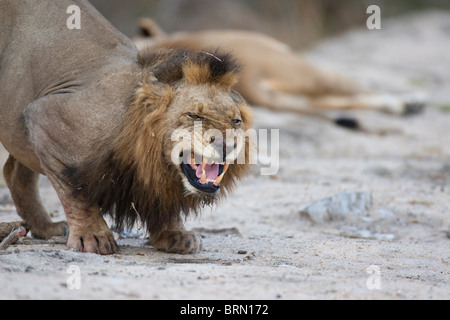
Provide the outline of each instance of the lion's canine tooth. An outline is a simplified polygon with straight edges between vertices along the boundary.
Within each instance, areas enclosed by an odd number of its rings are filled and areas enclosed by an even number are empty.
[[[223,179],[229,167],[229,165],[230,164],[226,163],[224,165],[223,173],[216,179],[214,183],[217,185],[219,185]]]
[[[206,158],[203,158],[202,167],[202,169],[204,172],[208,161]]]
[[[206,172],[204,169],[202,172],[201,181],[202,183],[206,183],[207,181],[206,176]]]
[[[225,174],[225,172],[223,173],[216,179],[214,183],[217,185],[219,185],[223,179]]]

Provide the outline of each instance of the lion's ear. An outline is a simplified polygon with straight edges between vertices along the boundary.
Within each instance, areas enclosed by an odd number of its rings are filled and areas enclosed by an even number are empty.
[[[146,38],[155,38],[164,37],[167,35],[166,34],[153,19],[149,18],[143,18],[139,20],[138,24],[140,35]]]
[[[250,128],[253,124],[253,113],[251,109],[248,105],[243,97],[237,92],[233,90],[231,90],[231,95],[234,102],[238,108],[240,112],[241,116],[246,128]]]
[[[244,103],[245,105],[246,101],[245,100],[237,91],[231,90],[231,96],[234,102],[234,103],[238,104],[240,103]]]
[[[156,77],[154,73],[150,73],[147,77],[145,81],[146,82],[152,84],[156,86],[163,86],[164,84]]]
[[[241,116],[245,126],[245,129],[249,129],[250,128],[253,126],[253,113],[250,107],[246,104],[240,104],[239,103],[238,108],[241,114]]]
[[[174,97],[174,93],[171,86],[158,80],[153,74],[150,74],[142,84],[136,91],[135,103],[146,107],[153,110],[161,107],[165,108],[170,104]]]

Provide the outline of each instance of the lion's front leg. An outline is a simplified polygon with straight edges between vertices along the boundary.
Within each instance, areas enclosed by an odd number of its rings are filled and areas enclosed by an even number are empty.
[[[87,252],[105,255],[112,254],[117,251],[117,246],[112,232],[108,227],[101,214],[98,206],[91,207],[87,209],[80,207],[78,202],[71,199],[64,199],[60,198],[64,208],[70,231],[67,246],[70,249],[77,249],[81,252]]]
[[[54,187],[63,206],[69,228],[69,236],[67,246],[70,249],[77,249],[81,252],[95,253],[105,255],[112,254],[117,251],[117,245],[112,232],[107,225],[101,214],[99,207],[97,205],[89,207],[84,202],[74,198],[72,195],[72,188],[51,174],[47,174]]]
[[[196,233],[192,231],[186,231],[181,221],[178,222],[169,226],[169,227],[162,231],[151,235],[150,243],[157,249],[170,253],[189,254],[194,254],[199,252],[202,248],[202,240],[200,236]]]

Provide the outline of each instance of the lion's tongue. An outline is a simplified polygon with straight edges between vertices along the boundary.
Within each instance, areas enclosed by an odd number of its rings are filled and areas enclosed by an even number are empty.
[[[206,179],[209,180],[214,181],[218,178],[219,174],[219,166],[218,164],[214,164],[210,165],[208,163],[205,167]],[[200,180],[202,177],[202,166],[198,166],[197,170],[196,171],[196,175]]]

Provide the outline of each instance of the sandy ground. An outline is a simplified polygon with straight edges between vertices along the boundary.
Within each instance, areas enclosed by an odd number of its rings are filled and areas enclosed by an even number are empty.
[[[367,112],[354,113],[367,125],[399,130],[396,134],[381,136],[350,132],[313,119],[256,109],[256,127],[280,129],[280,169],[278,175],[270,177],[260,175],[258,166],[249,178],[242,182],[233,195],[216,207],[205,210],[202,216],[188,221],[188,228],[198,228],[203,237],[204,251],[195,255],[176,255],[159,252],[147,244],[144,238],[118,240],[120,252],[109,257],[70,251],[62,244],[22,244],[11,246],[6,254],[0,255],[0,299],[348,299],[450,299],[450,240],[447,234],[450,224],[450,131],[450,12],[429,12],[382,22],[382,30],[370,31],[362,29],[325,41],[306,53],[309,58],[322,67],[346,73],[373,88],[389,92],[426,92],[431,104],[423,115],[405,118]],[[299,207],[341,192],[371,192],[372,202],[368,213],[347,216],[340,220],[317,223],[299,213]],[[62,208],[53,190],[44,177],[41,181],[41,191],[44,202],[55,221],[64,219]],[[7,189],[3,187],[0,191],[0,221],[19,220]],[[79,270],[80,288],[72,288],[76,274]],[[368,274],[369,266],[379,270],[379,274]]]

